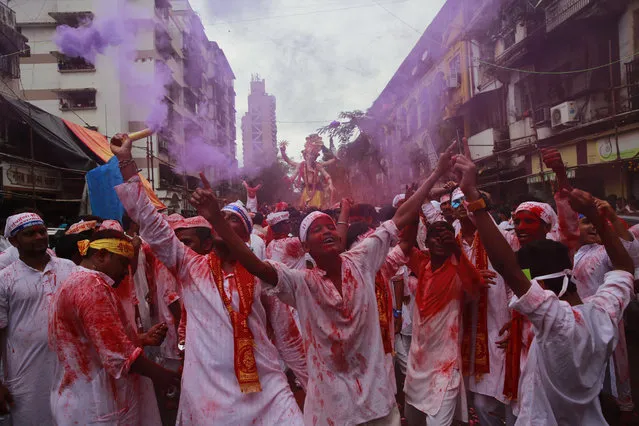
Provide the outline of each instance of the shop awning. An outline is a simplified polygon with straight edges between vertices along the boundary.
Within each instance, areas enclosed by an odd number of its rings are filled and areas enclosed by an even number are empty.
[[[7,114],[24,123],[34,131],[34,159],[56,166],[79,170],[90,170],[96,166],[95,159],[82,149],[73,133],[65,125],[63,120],[25,101],[0,95],[0,103],[3,108],[2,114]],[[20,141],[21,151],[26,153],[30,151],[28,138]],[[22,147],[26,144],[26,148]]]
[[[62,120],[75,136],[100,159],[102,163],[106,163],[113,155],[110,150],[109,143],[106,137],[98,132],[86,128],[66,120]],[[155,193],[149,181],[140,174],[140,177],[147,193],[152,203],[159,211],[167,208],[159,199]]]

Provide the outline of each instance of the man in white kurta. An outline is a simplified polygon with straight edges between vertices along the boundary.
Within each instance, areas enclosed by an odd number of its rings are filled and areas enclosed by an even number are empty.
[[[319,268],[304,270],[290,269],[279,263],[271,263],[277,270],[279,282],[273,291],[278,297],[298,310],[307,353],[309,380],[304,416],[306,424],[356,425],[385,417],[396,408],[392,382],[388,374],[379,326],[379,320],[374,286],[376,273],[385,261],[390,245],[397,241],[398,229],[392,221],[388,221],[353,249],[342,254],[342,296]]]
[[[101,423],[114,425],[137,424],[142,420],[141,375],[129,373],[131,366],[144,351],[137,343],[137,335],[113,289],[114,281],[105,274],[78,266],[77,271],[63,284],[53,300],[49,324],[50,346],[56,349],[60,363],[51,391],[51,407],[57,425],[84,425]]]
[[[47,334],[48,311],[51,299],[58,287],[75,269],[76,265],[68,260],[49,256],[48,262],[42,271],[30,267],[22,260],[18,258],[0,272],[0,327],[4,336],[2,348],[3,382],[12,396],[15,404],[11,408],[11,417],[14,425],[53,425],[49,398],[56,362],[56,354],[49,349]],[[40,218],[40,225],[46,234],[46,229]],[[10,228],[7,236],[12,237]],[[6,225],[10,224],[11,215]]]
[[[581,305],[573,306],[564,301],[560,301],[554,292],[542,289],[534,280],[528,292],[520,298],[512,301],[511,306],[527,317],[533,325],[535,335],[520,382],[521,398],[517,425],[570,425],[597,426],[605,424],[599,401],[599,394],[603,385],[606,364],[617,342],[619,322],[633,292],[633,277],[629,272],[613,271],[606,274],[604,281],[594,296],[585,299]]]
[[[278,351],[268,338],[266,327],[266,313],[260,301],[262,287],[256,282],[253,307],[248,318],[248,324],[254,338],[255,346],[254,353],[262,392],[242,394],[234,369],[234,348],[233,329],[228,312],[217,289],[207,256],[197,254],[180,242],[169,225],[151,204],[138,178],[134,176],[130,181],[116,187],[116,191],[130,217],[139,224],[141,237],[150,244],[155,254],[175,275],[181,287],[182,300],[188,315],[186,334],[188,338],[188,350],[186,350],[178,419],[178,424],[190,425],[215,424],[226,425],[239,424],[271,425],[275,424],[302,425],[301,414],[278,362]],[[225,276],[223,286],[232,301],[233,310],[239,310],[239,297],[237,291],[230,291],[236,285],[233,276]]]

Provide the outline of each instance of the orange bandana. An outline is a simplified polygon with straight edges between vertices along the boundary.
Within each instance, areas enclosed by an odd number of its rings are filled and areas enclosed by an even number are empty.
[[[379,270],[376,275],[375,284],[375,291],[377,302],[380,326],[384,352],[394,354],[392,344],[391,333],[395,331],[390,331],[392,313],[391,308],[391,303],[389,303],[389,299],[388,288],[384,281],[383,275]]]
[[[490,373],[489,352],[488,346],[489,342],[488,336],[487,317],[488,293],[488,288],[481,288],[479,294],[476,335],[474,345],[475,350],[474,369],[475,380],[479,381],[484,374]],[[464,311],[464,331],[462,345],[462,358],[463,362],[462,366],[464,375],[470,374],[471,340],[473,304],[468,304]],[[473,248],[475,255],[474,263],[477,270],[479,271],[488,269],[488,261],[487,254],[478,234],[476,231],[473,243]],[[461,247],[461,235],[458,235],[458,241]]]
[[[254,353],[255,344],[253,335],[248,325],[248,318],[252,308],[254,293],[254,277],[239,264],[235,267],[234,274],[240,301],[240,312],[234,311],[231,302],[224,289],[224,276],[220,260],[212,251],[209,255],[209,264],[216,286],[230,317],[233,329],[234,345],[234,357],[235,371],[242,393],[262,392],[257,369]]]

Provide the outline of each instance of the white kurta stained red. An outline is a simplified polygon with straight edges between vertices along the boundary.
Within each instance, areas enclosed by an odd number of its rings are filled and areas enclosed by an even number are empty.
[[[262,392],[242,394],[234,370],[234,351],[233,330],[229,315],[218,291],[209,264],[208,256],[198,255],[179,241],[166,221],[150,202],[138,179],[134,177],[129,182],[116,186],[116,191],[130,217],[140,225],[140,235],[151,247],[157,258],[165,264],[178,280],[182,298],[188,317],[186,324],[187,347],[185,359],[177,424],[195,425],[208,424],[245,424],[266,425],[279,424],[302,425],[301,414],[278,362],[278,351],[268,337],[266,312],[261,302],[261,287],[259,283],[255,284],[253,307],[247,321],[255,342],[254,352]],[[236,291],[230,291],[232,286],[228,279],[224,279],[224,289],[232,295],[232,306],[237,311],[239,299]]]

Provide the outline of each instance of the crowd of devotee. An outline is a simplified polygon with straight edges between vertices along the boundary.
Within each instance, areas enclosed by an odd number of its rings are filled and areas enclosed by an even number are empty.
[[[618,207],[570,185],[561,155],[554,149],[543,150],[543,161],[556,174],[551,205],[524,195],[515,206],[493,205],[490,194],[478,188],[476,165],[453,144],[441,154],[432,172],[381,206],[346,197],[326,205],[318,188],[334,188],[330,175],[309,155],[295,170],[304,187],[299,205],[259,203],[261,187],[244,182],[246,198],[223,204],[203,174],[189,201],[199,215],[189,218],[156,210],[141,183],[128,136],[120,133],[110,141],[124,182],[114,188],[126,214],[119,220],[87,216],[68,227],[52,246],[42,214],[27,208],[6,218],[4,248],[0,256],[0,323],[3,378],[0,387],[0,422],[16,425],[392,425],[570,425],[639,424],[633,398],[624,313],[635,298],[635,279],[639,266],[639,227],[629,227],[618,214]]]

